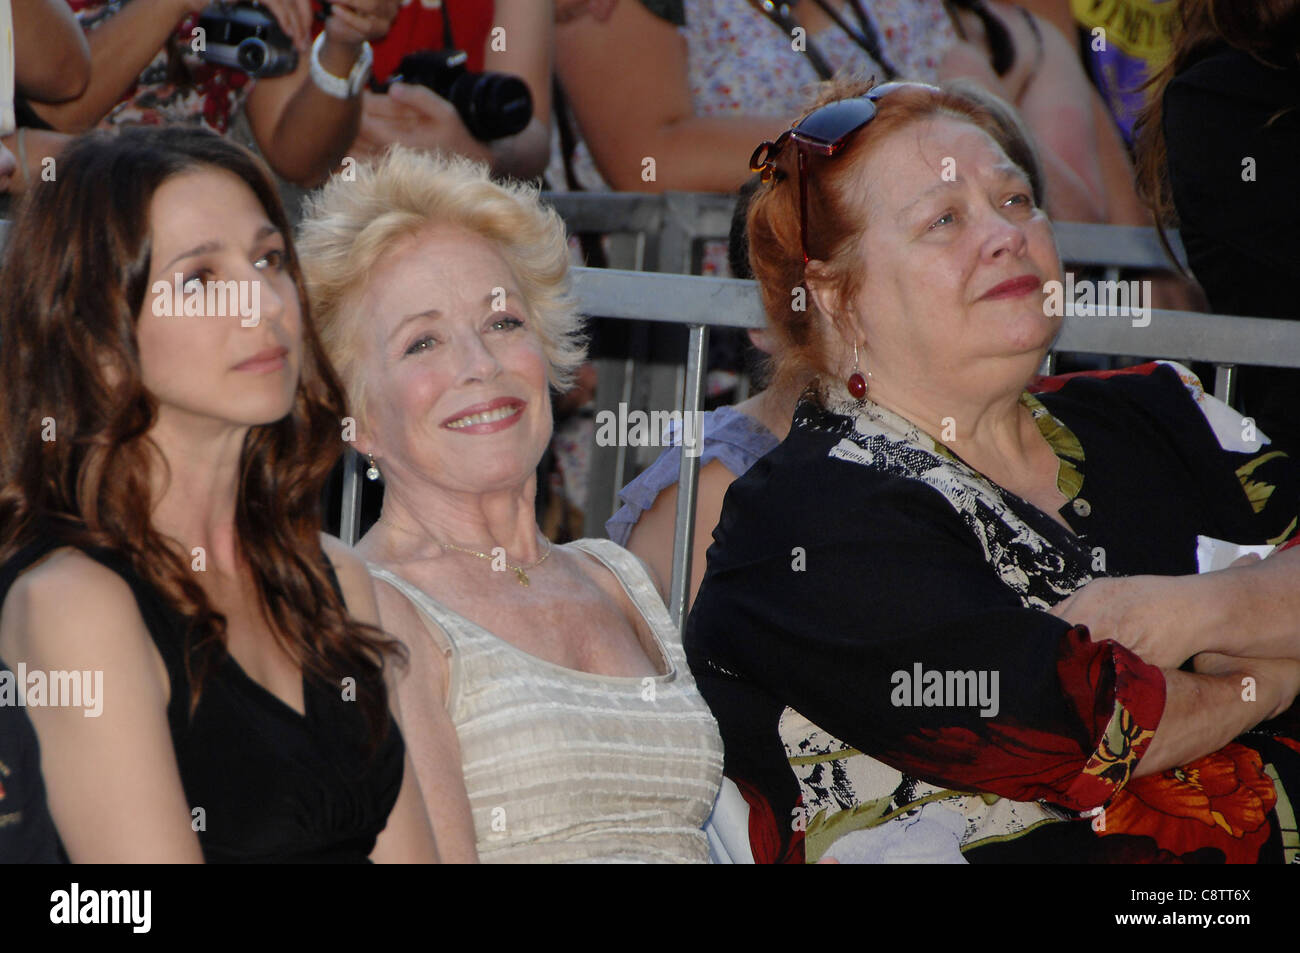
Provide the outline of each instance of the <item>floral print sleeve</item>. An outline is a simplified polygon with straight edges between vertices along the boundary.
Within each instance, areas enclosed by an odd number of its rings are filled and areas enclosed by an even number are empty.
[[[1255,544],[1294,536],[1298,494],[1295,464],[1251,436],[1249,423],[1201,392],[1187,369],[1159,362],[1120,372],[1043,380],[1021,399],[1059,460],[1057,485],[1066,501],[1054,517],[990,482],[912,425],[868,401],[858,408],[834,382],[804,395],[789,438],[733,484],[726,498],[704,580],[685,631],[688,657],[725,736],[726,772],[745,796],[756,861],[1100,862],[1291,861],[1300,856],[1291,792],[1300,788],[1300,723],[1296,710],[1175,771],[1133,778],[1164,713],[1164,674],[1113,642],[1098,641],[1045,611],[1098,575],[1196,573],[1198,536]]]
[[[936,824],[950,831],[948,856],[958,858],[980,845],[1013,840],[1106,804],[1127,783],[1159,724],[1164,702],[1164,675],[1115,643],[1098,643],[1043,610],[1091,578],[1086,551],[1068,543],[1065,531],[1043,515],[1020,511],[964,482],[943,457],[909,443],[848,430],[841,419],[803,407],[791,439],[759,463],[730,490],[686,637],[693,668],[725,734],[728,771],[751,803],[751,839],[757,859],[815,860],[848,833],[878,840],[889,822]],[[872,859],[909,859],[909,853],[884,857],[871,846]],[[820,446],[822,462],[807,459]]]

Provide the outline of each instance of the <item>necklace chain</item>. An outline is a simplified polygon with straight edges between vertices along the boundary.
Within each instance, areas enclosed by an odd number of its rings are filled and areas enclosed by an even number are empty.
[[[546,550],[540,557],[533,562],[526,565],[514,565],[505,560],[506,568],[514,572],[520,585],[526,587],[530,586],[530,581],[526,571],[540,566],[549,556],[553,547],[550,539],[546,537]],[[474,556],[486,560],[492,560],[496,558],[490,554],[444,542],[439,542],[438,545],[445,551],[450,550]],[[377,521],[390,526],[396,526],[381,516]],[[395,527],[401,529],[404,527]]]
[[[543,563],[551,553],[552,545],[548,538],[546,550],[536,561],[524,566],[514,565],[503,559],[506,563],[506,567],[514,572],[520,585],[527,587],[531,584],[525,570],[535,569]],[[439,544],[442,549],[455,551],[475,556],[481,559],[492,560],[493,556],[478,551],[457,546],[453,544],[443,542]]]

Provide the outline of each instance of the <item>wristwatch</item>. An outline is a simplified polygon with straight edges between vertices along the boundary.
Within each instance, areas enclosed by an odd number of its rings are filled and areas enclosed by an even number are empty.
[[[310,74],[313,81],[322,91],[333,97],[341,99],[349,99],[359,94],[369,76],[373,60],[373,52],[368,42],[363,42],[360,54],[346,79],[337,76],[326,70],[320,61],[320,52],[325,40],[325,34],[322,30],[313,43],[310,58]]]

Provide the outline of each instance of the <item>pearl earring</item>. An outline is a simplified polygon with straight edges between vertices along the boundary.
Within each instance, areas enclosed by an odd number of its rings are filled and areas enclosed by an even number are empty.
[[[368,466],[365,472],[366,478],[372,482],[378,480],[381,474],[374,460],[373,454],[367,454]]]

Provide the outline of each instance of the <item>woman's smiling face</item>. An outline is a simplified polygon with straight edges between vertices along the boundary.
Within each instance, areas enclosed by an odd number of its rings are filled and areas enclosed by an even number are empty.
[[[534,472],[553,432],[546,356],[532,316],[509,265],[492,243],[463,229],[434,226],[403,242],[381,259],[363,294],[362,356],[358,366],[365,392],[364,435],[358,448],[379,458],[387,482],[433,483],[456,492],[481,493],[521,486]]]
[[[853,187],[867,224],[853,252],[864,277],[850,308],[864,343],[864,363],[875,378],[939,391],[949,381],[977,385],[983,374],[1002,376],[1011,368],[1025,368],[1024,379],[1031,375],[1059,329],[1060,319],[1046,315],[1042,287],[1046,281],[1060,278],[1060,264],[1049,220],[1034,203],[1029,181],[988,134],[967,121],[935,116],[906,126],[880,144],[860,162],[861,168]]]

